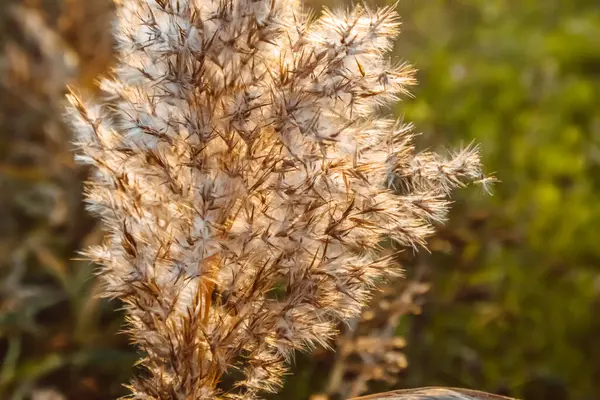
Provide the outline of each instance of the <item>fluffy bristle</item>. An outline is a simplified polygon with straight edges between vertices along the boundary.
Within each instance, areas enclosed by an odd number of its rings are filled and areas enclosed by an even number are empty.
[[[101,83],[106,98],[88,104],[71,94],[71,118],[78,134],[79,160],[97,167],[86,190],[89,209],[103,218],[108,235],[104,246],[89,249],[87,255],[100,265],[106,296],[119,297],[127,304],[129,333],[147,356],[142,362],[148,373],[131,384],[134,399],[212,399],[219,396],[254,400],[262,391],[277,391],[294,351],[326,344],[334,334],[337,322],[357,316],[378,279],[394,273],[393,257],[382,252],[378,243],[387,236],[403,246],[420,247],[433,231],[432,222],[445,220],[449,190],[481,176],[479,158],[472,146],[446,160],[434,154],[415,154],[409,127],[379,116],[382,106],[394,101],[414,83],[413,70],[383,58],[400,26],[393,8],[374,11],[359,6],[347,12],[326,12],[312,24],[294,0],[123,0],[118,7],[118,63],[113,77]],[[234,367],[245,375],[230,392],[220,393],[216,384]]]

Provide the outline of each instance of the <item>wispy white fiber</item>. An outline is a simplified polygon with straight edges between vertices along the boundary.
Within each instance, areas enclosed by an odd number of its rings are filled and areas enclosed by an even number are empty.
[[[140,363],[147,369],[130,384],[134,399],[256,399],[263,391],[277,391],[294,351],[327,345],[339,321],[357,316],[378,279],[394,274],[393,255],[382,252],[378,243],[387,236],[402,246],[421,247],[433,230],[432,223],[445,221],[450,189],[482,177],[476,148],[468,147],[446,159],[434,153],[414,153],[410,127],[380,116],[381,107],[397,100],[413,82],[413,69],[384,58],[399,30],[399,19],[391,6],[376,11],[360,6],[345,12],[326,11],[313,22],[294,0],[120,0],[117,19],[118,63],[113,76],[102,81],[103,98],[88,102],[72,93],[70,115],[77,134],[78,160],[96,167],[87,186],[88,208],[103,219],[107,234],[104,246],[87,249],[87,255],[100,265],[106,295],[125,301],[131,338],[148,355]],[[241,378],[232,391],[220,391],[218,383],[235,369]]]

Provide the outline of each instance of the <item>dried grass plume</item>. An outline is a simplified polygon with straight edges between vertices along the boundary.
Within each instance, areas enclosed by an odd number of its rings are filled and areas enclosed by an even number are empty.
[[[140,363],[148,370],[130,384],[134,399],[255,399],[263,392],[277,392],[294,351],[328,344],[338,322],[357,316],[377,281],[396,272],[392,255],[381,252],[381,239],[388,236],[401,246],[420,247],[433,231],[433,222],[445,220],[450,189],[482,178],[477,150],[470,146],[446,159],[434,153],[415,153],[410,126],[380,116],[382,107],[398,100],[414,82],[412,68],[385,59],[400,25],[393,6],[374,11],[362,5],[345,12],[326,11],[315,20],[294,0],[121,0],[117,7],[118,64],[113,75],[102,82],[103,98],[88,102],[71,93],[70,117],[77,133],[78,160],[96,167],[86,190],[89,209],[103,219],[107,233],[105,245],[88,249],[87,255],[100,265],[106,296],[120,298],[127,306],[130,336],[147,355]],[[227,373],[240,377],[234,388],[224,391],[218,385]]]

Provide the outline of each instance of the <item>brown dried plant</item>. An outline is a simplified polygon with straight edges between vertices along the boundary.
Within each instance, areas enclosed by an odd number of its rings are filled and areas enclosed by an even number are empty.
[[[402,247],[421,247],[433,230],[433,222],[445,220],[450,190],[469,181],[483,179],[477,150],[470,146],[446,158],[433,153],[415,153],[410,126],[379,116],[381,107],[395,102],[414,82],[413,69],[384,59],[400,26],[393,6],[374,11],[362,5],[345,12],[326,11],[315,20],[294,0],[120,0],[117,9],[118,64],[112,76],[102,81],[103,98],[89,102],[74,94],[69,97],[80,161],[97,167],[87,187],[88,209],[102,217],[108,234],[105,243],[85,253],[100,266],[106,296],[123,299],[128,313],[128,333],[146,356],[140,363],[147,369],[131,383],[133,399],[170,399],[257,398],[263,392],[277,392],[294,351],[327,345],[336,332],[336,323],[357,316],[378,281],[400,272],[393,265],[393,251],[382,251],[381,240],[386,236]],[[222,390],[218,385],[227,375],[236,379],[234,389]]]
[[[429,285],[418,280],[407,280],[393,279],[386,283],[377,291],[360,317],[343,327],[343,331],[336,340],[336,354],[335,361],[331,370],[325,396],[322,398],[340,398],[352,398],[368,392],[370,382],[384,383],[389,387],[393,387],[397,384],[401,373],[408,365],[404,349],[407,341],[396,333],[401,318],[411,314],[420,314],[422,297],[429,289]]]

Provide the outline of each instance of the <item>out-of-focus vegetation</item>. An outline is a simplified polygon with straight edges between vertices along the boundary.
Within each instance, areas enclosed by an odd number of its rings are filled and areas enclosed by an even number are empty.
[[[351,334],[346,329],[337,344],[338,354],[318,351],[311,356],[299,356],[285,391],[276,398],[302,400],[317,392],[348,395],[370,390],[423,385],[465,386],[537,400],[600,399],[600,323],[596,317],[600,295],[600,181],[600,4],[595,0],[402,0],[398,6],[405,25],[394,54],[418,67],[420,85],[413,90],[416,97],[400,103],[395,111],[416,124],[423,149],[453,142],[456,147],[474,140],[481,144],[486,165],[501,181],[489,198],[478,187],[459,192],[451,220],[431,242],[432,254],[405,255],[408,280],[389,283]],[[77,250],[100,240],[101,234],[81,204],[81,182],[87,172],[73,164],[68,130],[61,121],[61,105],[66,83],[94,90],[94,77],[107,69],[111,57],[109,33],[110,0],[4,0],[0,9],[0,318],[0,399],[112,399],[122,394],[136,356],[123,335],[116,334],[123,319],[112,304],[95,299],[98,289],[92,277],[92,266],[75,259]]]
[[[398,44],[398,53],[415,64],[420,71],[416,98],[397,108],[423,132],[423,145],[435,146],[441,139],[457,143],[480,142],[485,164],[503,182],[494,187],[495,196],[490,199],[472,190],[461,193],[450,224],[432,243],[433,255],[422,257],[433,285],[422,317],[406,320],[401,329],[409,333],[407,385],[423,383],[475,387],[491,391],[505,391],[529,399],[600,399],[600,325],[598,318],[600,287],[600,98],[600,3],[593,0],[567,1],[473,0],[469,1],[403,1],[400,7],[405,23],[405,32]]]
[[[110,1],[2,1],[0,8],[0,358],[0,399],[33,399],[42,400],[79,399],[110,399],[126,393],[120,384],[127,381],[135,358],[124,336],[117,334],[123,317],[114,310],[117,305],[97,300],[98,288],[92,277],[93,267],[88,262],[75,260],[79,248],[100,241],[101,233],[83,208],[81,183],[87,172],[75,166],[70,145],[70,132],[62,121],[65,84],[75,84],[93,90],[93,76],[106,68],[111,58],[111,49],[109,16],[111,11]]]

